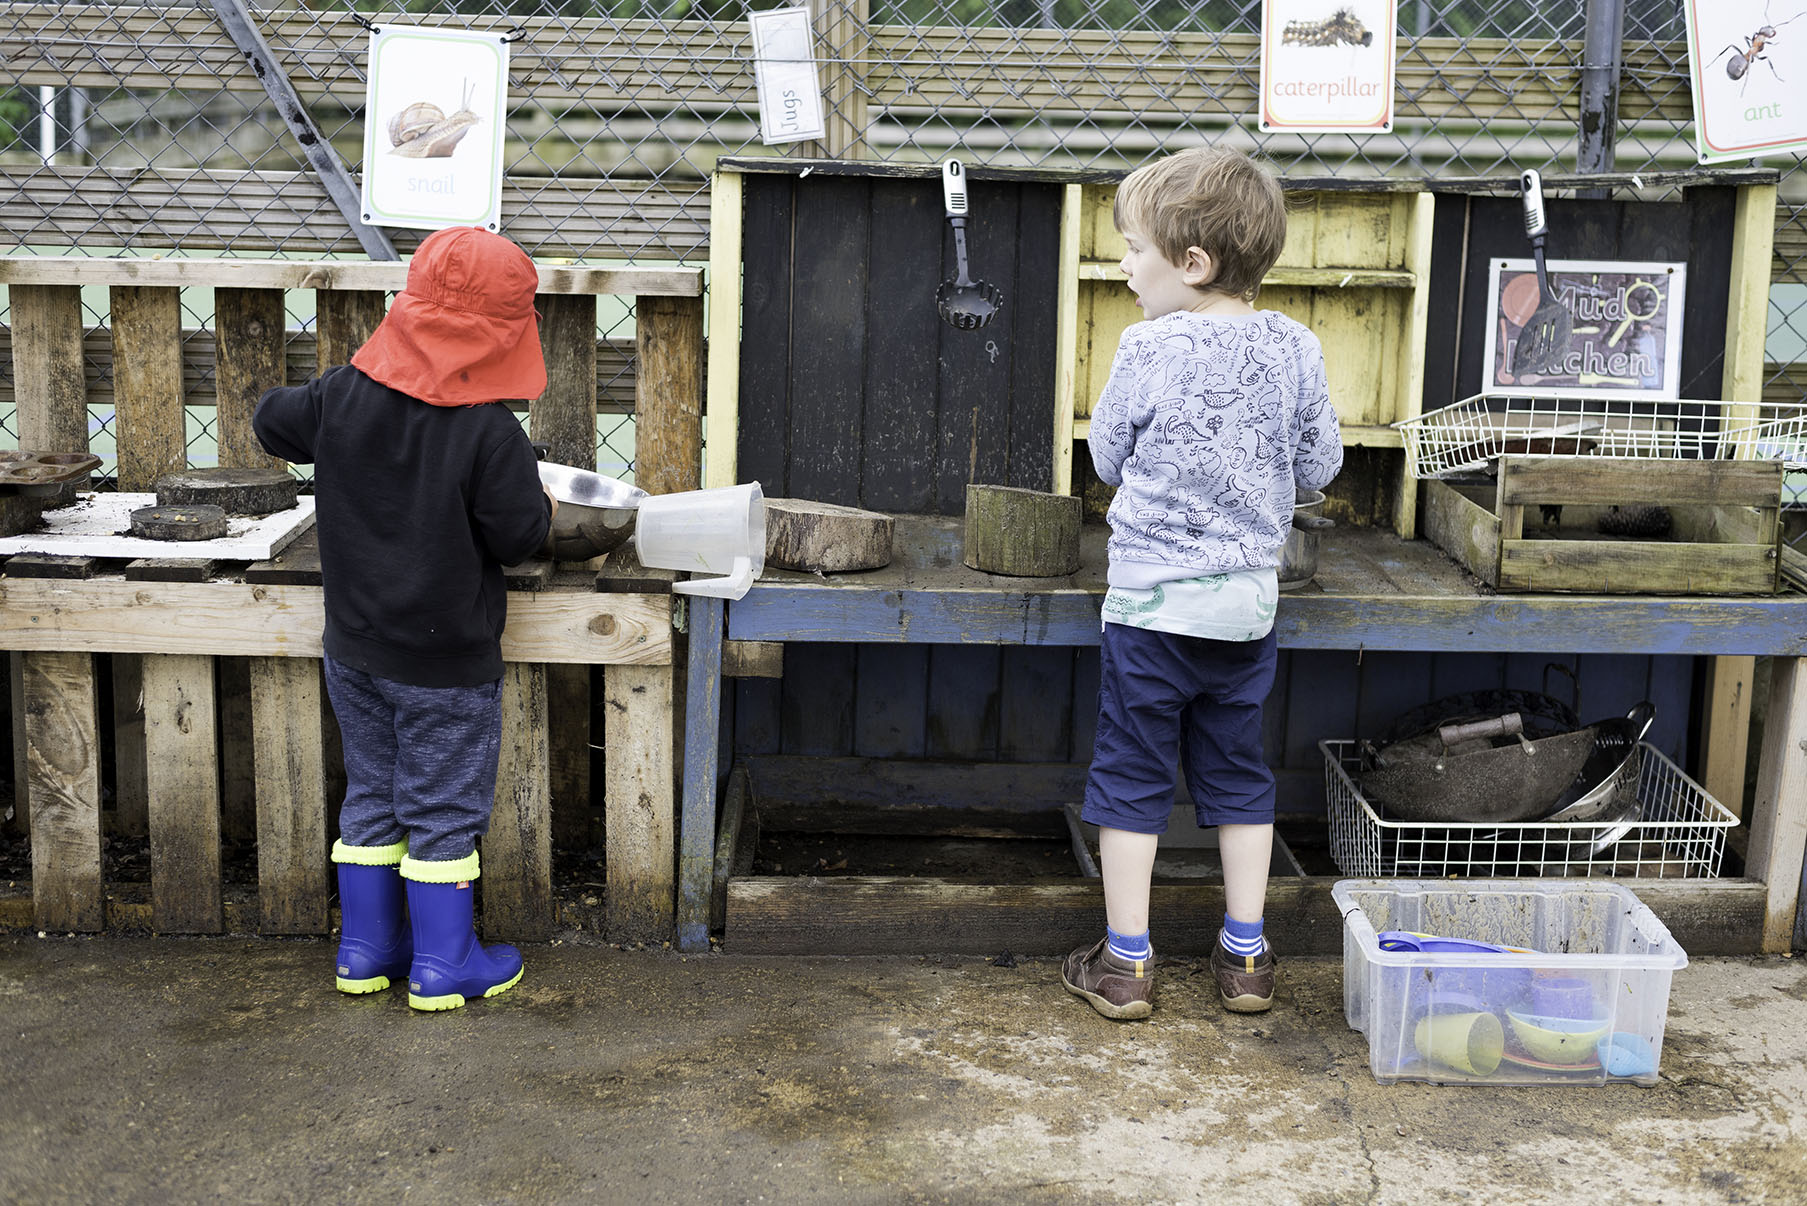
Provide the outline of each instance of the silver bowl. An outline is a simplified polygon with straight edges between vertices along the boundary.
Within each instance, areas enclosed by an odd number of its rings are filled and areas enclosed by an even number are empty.
[[[578,561],[606,555],[625,543],[633,535],[637,513],[636,508],[600,507],[565,501],[561,501],[547,537],[540,550],[540,556],[559,561]]]

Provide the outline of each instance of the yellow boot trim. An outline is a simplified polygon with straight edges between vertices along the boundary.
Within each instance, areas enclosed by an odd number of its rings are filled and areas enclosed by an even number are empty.
[[[479,854],[474,850],[470,855],[460,859],[443,861],[427,861],[405,856],[400,859],[400,873],[406,879],[426,883],[455,883],[472,881],[479,877]]]
[[[336,983],[338,990],[344,993],[356,995],[367,994],[385,990],[390,987],[390,977],[379,975],[368,979],[354,980],[343,977],[336,977]]]
[[[465,1005],[467,999],[461,994],[456,993],[430,997],[409,993],[409,1003],[412,1008],[422,1011],[445,1011],[459,1008]],[[484,998],[494,997],[510,989],[520,982],[525,967],[506,983],[493,986],[483,993]]]
[[[335,841],[331,851],[331,860],[336,863],[371,866],[396,866],[404,860],[407,850],[406,839],[390,845],[369,847],[350,846],[341,840]]]

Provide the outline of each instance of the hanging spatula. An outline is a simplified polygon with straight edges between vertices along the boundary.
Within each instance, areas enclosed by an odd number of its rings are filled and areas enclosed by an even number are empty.
[[[1528,374],[1550,375],[1567,355],[1572,329],[1572,317],[1553,292],[1549,283],[1545,260],[1545,238],[1547,231],[1539,172],[1528,168],[1520,176],[1526,234],[1532,243],[1539,294],[1539,305],[1523,326],[1513,352],[1511,370],[1516,377]]]
[[[975,330],[987,324],[1002,306],[1002,295],[996,287],[982,280],[975,281],[969,275],[966,224],[968,205],[964,167],[958,159],[947,159],[943,165],[943,180],[945,212],[955,238],[956,277],[941,282],[936,293],[937,307],[944,320],[958,329]]]

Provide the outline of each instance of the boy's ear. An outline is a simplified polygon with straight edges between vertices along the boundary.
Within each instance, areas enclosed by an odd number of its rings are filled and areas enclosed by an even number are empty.
[[[1192,246],[1187,248],[1181,267],[1183,278],[1188,285],[1198,288],[1208,286],[1218,273],[1218,265],[1208,252],[1197,246]]]

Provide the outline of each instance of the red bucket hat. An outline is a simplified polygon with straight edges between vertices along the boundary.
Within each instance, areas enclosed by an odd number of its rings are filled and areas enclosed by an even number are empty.
[[[461,406],[507,399],[534,399],[546,390],[547,378],[534,304],[539,276],[529,256],[511,240],[477,227],[453,227],[436,231],[420,244],[410,263],[406,285],[370,339],[353,355],[352,364],[378,382],[435,406]]]

